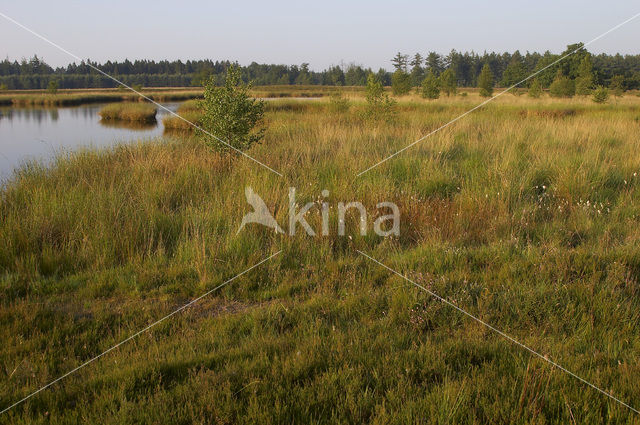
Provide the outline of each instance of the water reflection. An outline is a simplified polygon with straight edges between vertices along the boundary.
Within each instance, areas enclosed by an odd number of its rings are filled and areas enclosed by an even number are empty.
[[[120,128],[135,130],[148,130],[157,127],[157,122],[128,121],[126,120],[99,120],[99,124],[105,127]]]
[[[104,104],[94,104],[82,106],[55,108],[31,107],[0,107],[0,181],[9,177],[14,169],[28,161],[36,160],[47,162],[58,153],[71,151],[80,147],[104,147],[120,143],[126,143],[163,136],[162,118],[168,113],[160,108],[158,112],[158,122],[154,124],[147,124],[124,122],[101,122],[98,113]],[[165,104],[172,111],[177,110],[178,103]]]

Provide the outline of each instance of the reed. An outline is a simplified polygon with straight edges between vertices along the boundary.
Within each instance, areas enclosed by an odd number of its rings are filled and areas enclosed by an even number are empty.
[[[200,126],[202,117],[202,112],[197,110],[193,110],[181,111],[179,109],[178,113],[182,119],[173,115],[167,115],[162,119],[163,125],[165,130],[171,131],[175,130],[184,131],[194,131],[195,129],[191,123]]]
[[[0,94],[0,105],[31,106],[75,106],[96,103],[127,102],[145,101],[140,95],[126,90],[114,90],[98,90],[94,91],[80,90],[66,90],[60,91],[56,94],[48,94],[41,91],[16,91],[5,94]],[[153,100],[159,102],[167,102],[188,100],[197,98],[202,96],[202,90],[164,90],[153,89],[141,91],[144,95]]]
[[[118,103],[116,104],[108,104],[101,109],[99,113],[101,119],[106,121],[113,120],[136,122],[151,123],[156,121],[157,108],[153,105],[148,103]]]

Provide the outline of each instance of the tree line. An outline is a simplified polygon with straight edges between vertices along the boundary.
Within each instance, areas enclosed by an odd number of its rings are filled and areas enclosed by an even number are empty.
[[[523,86],[538,84],[543,88],[550,88],[559,77],[565,78],[574,91],[586,83],[590,88],[620,84],[625,89],[640,89],[640,55],[602,54],[595,55],[588,52],[581,43],[570,45],[561,54],[554,54],[548,51],[543,53],[492,53],[459,52],[453,50],[446,56],[433,51],[423,55],[417,53],[412,56],[400,53],[396,54],[391,61],[395,71],[390,72],[382,68],[377,71],[354,64],[330,67],[321,71],[310,70],[308,62],[298,65],[259,64],[254,62],[247,66],[236,65],[244,82],[252,81],[256,85],[304,85],[363,86],[367,84],[368,75],[373,73],[384,86],[392,85],[398,94],[411,88],[438,83],[439,87],[449,91],[453,87],[478,87],[489,74],[493,85],[509,87],[567,54],[576,51],[561,62],[546,69]],[[11,62],[8,58],[0,62],[0,87],[4,89],[43,89],[48,87],[53,80],[59,88],[110,88],[118,86],[114,81],[92,69],[91,65],[129,85],[156,87],[201,86],[212,77],[215,84],[223,84],[227,70],[234,62],[209,60],[169,61],[140,60],[108,61],[102,64],[88,60],[78,64],[72,63],[64,67],[53,68],[35,55],[34,57]],[[488,68],[483,78],[483,68]]]
[[[453,50],[449,55],[443,56],[433,51],[424,57],[418,53],[412,56],[397,53],[391,61],[395,69],[391,77],[394,94],[400,95],[408,92],[414,87],[418,87],[425,98],[437,98],[442,90],[448,95],[455,94],[457,86],[470,87],[478,87],[482,96],[491,96],[494,86],[521,88],[528,88],[533,96],[547,88],[550,94],[557,97],[569,97],[575,95],[589,95],[597,88],[608,87],[616,93],[627,90],[640,88],[640,55],[611,55],[603,54],[595,55],[587,51],[582,43],[568,45],[565,51],[559,54],[553,54],[548,51],[543,54],[528,52],[524,55],[519,52],[498,54],[485,52],[482,56],[474,53],[460,53]]]

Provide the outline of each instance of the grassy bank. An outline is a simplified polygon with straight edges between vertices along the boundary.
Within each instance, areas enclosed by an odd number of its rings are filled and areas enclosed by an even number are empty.
[[[200,107],[200,100],[190,100],[182,103],[177,109],[176,113],[188,121],[186,121],[174,115],[168,115],[163,118],[163,123],[164,129],[171,132],[172,131],[191,132],[195,130],[195,129],[190,123],[201,125],[202,113]]]
[[[99,113],[101,119],[106,121],[115,120],[147,123],[156,121],[157,109],[155,105],[147,103],[119,103],[117,104],[110,104],[103,107]]]
[[[92,91],[84,90],[68,90],[60,91],[56,94],[49,94],[43,91],[15,91],[5,94],[0,94],[0,105],[31,106],[75,106],[85,104],[115,102],[134,102],[143,100],[140,96],[127,90],[96,90]],[[202,91],[197,89],[185,90],[159,90],[141,90],[144,95],[158,102],[182,101],[196,98],[202,96]]]
[[[115,102],[126,102],[141,101],[140,96],[128,90],[122,89],[79,89],[75,90],[61,90],[54,94],[50,94],[43,90],[17,90],[0,93],[0,106],[14,105],[19,106],[75,106],[85,104]],[[336,88],[327,86],[261,86],[253,89],[252,94],[257,97],[270,98],[309,97],[320,97],[327,96]],[[144,95],[158,102],[167,102],[184,101],[201,97],[203,92],[201,88],[146,88],[140,90]],[[362,93],[363,87],[342,88],[347,92]]]
[[[363,103],[355,97],[347,112],[331,112],[328,101],[279,103],[266,111],[266,139],[247,153],[284,174],[283,179],[245,159],[220,155],[188,136],[60,157],[51,168],[26,164],[0,193],[0,338],[0,407],[5,407],[280,249],[283,253],[138,338],[126,344],[0,417],[0,422],[16,424],[83,421],[105,423],[472,423],[639,423],[637,415],[436,300],[358,254],[360,249],[635,407],[639,406],[640,346],[640,150],[636,149],[640,120],[640,100],[630,96],[597,106],[587,99],[560,100],[505,96],[360,177],[355,175],[475,105],[479,99],[473,94],[429,102],[412,95],[401,100],[395,121],[375,124],[362,118]],[[255,224],[236,234],[243,214],[250,211],[243,192],[247,185],[262,197],[286,230],[288,186],[296,186],[298,204],[322,200],[321,190],[330,190],[330,236],[280,236]],[[355,216],[349,216],[346,237],[337,236],[336,203],[358,200],[374,215],[378,201],[395,201],[402,211],[400,238],[360,237]],[[319,207],[307,214],[310,225],[320,232]]]

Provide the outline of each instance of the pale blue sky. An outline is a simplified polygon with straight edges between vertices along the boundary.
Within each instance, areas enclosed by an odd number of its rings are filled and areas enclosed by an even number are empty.
[[[298,64],[308,61],[313,69],[322,69],[333,64],[354,62],[365,66],[390,68],[390,58],[399,50],[406,53],[436,51],[446,54],[450,49],[484,51],[562,51],[567,44],[591,39],[640,11],[640,1],[549,0],[529,1],[480,1],[476,0],[438,1],[317,0],[312,2],[294,1],[150,1],[28,1],[0,0],[0,11],[49,38],[81,57],[101,61],[143,58],[152,59],[197,59],[202,58],[238,60],[242,65],[252,62]],[[72,59],[0,17],[0,58],[18,59],[36,54],[55,66],[69,63]],[[613,53],[640,53],[640,17],[589,47],[589,51]]]

